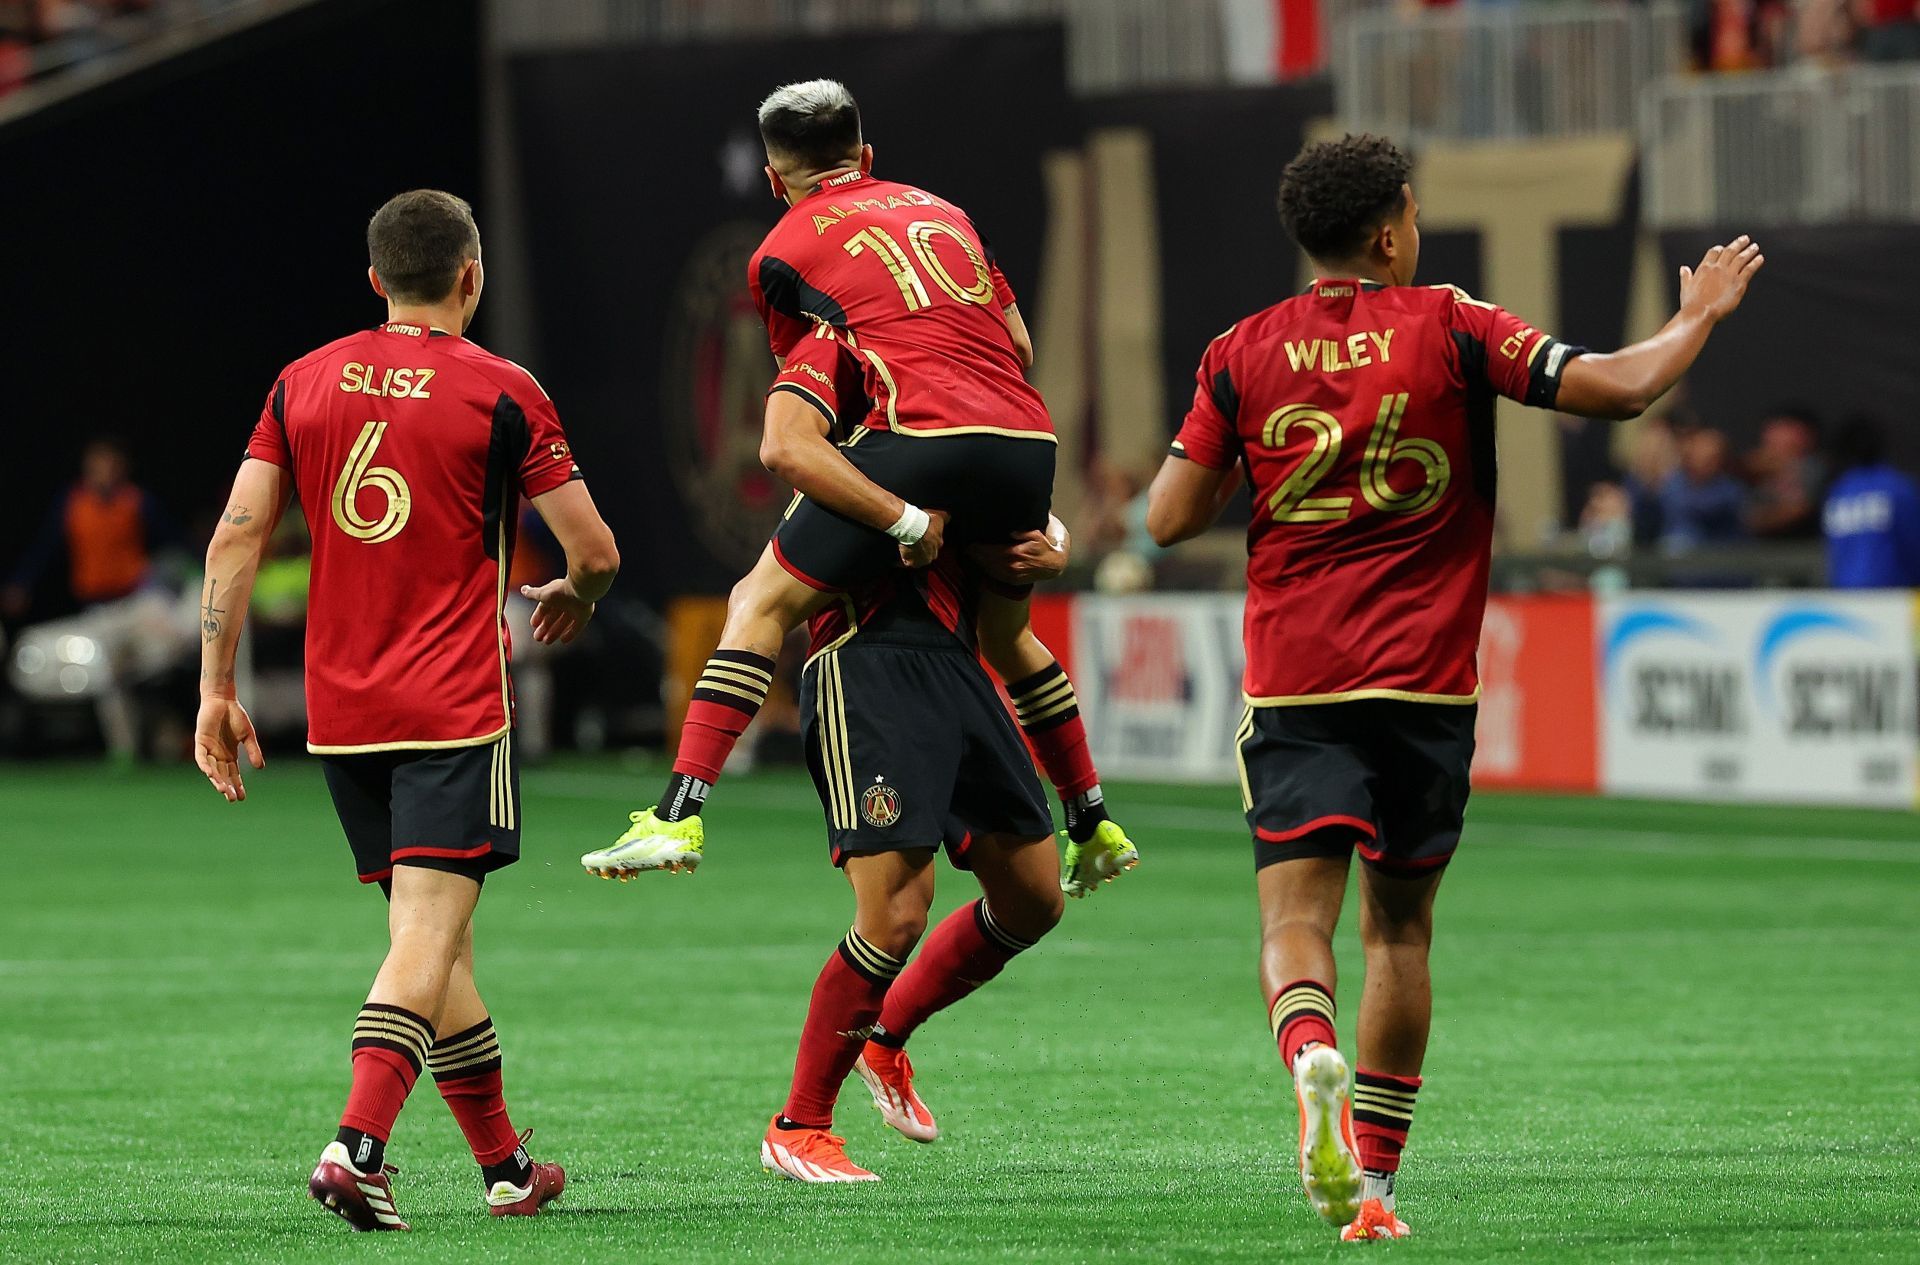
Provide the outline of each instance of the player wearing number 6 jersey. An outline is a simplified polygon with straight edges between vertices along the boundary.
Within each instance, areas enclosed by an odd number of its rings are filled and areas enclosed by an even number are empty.
[[[390,949],[352,1032],[352,1086],[338,1132],[310,1177],[310,1194],[359,1230],[405,1230],[382,1159],[396,1117],[421,1072],[430,1070],[479,1162],[491,1215],[533,1215],[565,1187],[559,1166],[531,1162],[502,1100],[501,1048],[474,980],[471,920],[486,874],[518,859],[520,826],[505,599],[519,498],[529,496],[566,551],[568,576],[522,594],[536,599],[535,638],[572,641],[610,585],[619,562],[612,537],[589,498],[550,399],[527,372],[463,338],[483,288],[478,234],[467,203],[446,193],[421,189],[389,200],[368,225],[371,284],[389,305],[386,323],[329,344],[286,367],[269,393],[206,560],[202,700],[196,731],[197,764],[227,800],[245,799],[239,753],[261,768],[260,748],[235,692],[234,657],[257,566],[273,525],[297,490],[314,540],[305,660],[310,750],[318,754],[362,883],[378,884],[389,900]]]
[[[1475,654],[1486,597],[1495,500],[1494,397],[1591,417],[1631,418],[1671,387],[1699,354],[1714,324],[1736,308],[1762,257],[1746,237],[1709,251],[1699,268],[1681,270],[1681,310],[1656,337],[1609,355],[1588,354],[1450,286],[1414,287],[1420,233],[1407,160],[1385,139],[1355,136],[1305,149],[1288,167],[1281,184],[1281,218],[1320,274],[1303,292],[1237,323],[1205,350],[1191,410],[1149,495],[1149,531],[1167,545],[1207,530],[1242,471],[1253,495],[1245,621],[1247,710],[1239,731],[1240,782],[1254,848],[1263,924],[1261,971],[1273,1032],[1297,1085],[1301,1171],[1311,1203],[1349,1238],[1401,1237],[1392,1188],[1418,1089],[1430,1022],[1429,948],[1433,896],[1462,831],[1478,691]],[[1366,960],[1354,1079],[1335,1047],[1333,934],[1354,850],[1362,855],[1361,932]]]

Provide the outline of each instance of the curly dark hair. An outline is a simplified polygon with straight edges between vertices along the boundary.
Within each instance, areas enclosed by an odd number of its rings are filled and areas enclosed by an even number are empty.
[[[1309,256],[1317,260],[1342,261],[1359,253],[1375,229],[1401,209],[1410,170],[1410,160],[1389,140],[1381,136],[1348,134],[1340,140],[1308,145],[1285,167],[1279,188],[1279,211],[1287,232]]]

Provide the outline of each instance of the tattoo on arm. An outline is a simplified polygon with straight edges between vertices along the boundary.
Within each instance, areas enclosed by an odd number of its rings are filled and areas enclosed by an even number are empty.
[[[221,617],[227,612],[222,608],[218,608],[214,604],[218,581],[210,577],[208,581],[206,595],[203,603],[202,620],[203,642],[211,642],[219,636],[222,630]]]
[[[222,517],[223,522],[237,526],[244,525],[252,520],[253,515],[246,507],[235,504],[228,507]]]

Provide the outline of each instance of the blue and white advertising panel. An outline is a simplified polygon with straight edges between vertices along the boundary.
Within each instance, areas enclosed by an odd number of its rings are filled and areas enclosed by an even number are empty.
[[[1234,737],[1244,706],[1240,687],[1244,657],[1241,629],[1243,600],[1239,593],[1082,597],[1074,603],[1074,678],[1094,757],[1104,776],[1166,781],[1238,782]]]
[[[1913,598],[1906,594],[1806,593],[1758,594],[1670,593],[1624,594],[1603,599],[1596,628],[1602,723],[1601,783],[1608,793],[1704,799],[1913,806],[1916,786],[1916,684]]]

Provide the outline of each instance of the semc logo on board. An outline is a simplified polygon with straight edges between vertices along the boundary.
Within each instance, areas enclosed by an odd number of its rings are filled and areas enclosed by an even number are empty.
[[[1800,594],[1695,594],[1625,595],[1603,601],[1597,639],[1603,722],[1602,785],[1617,793],[1812,802],[1912,804],[1915,784],[1915,676],[1911,603],[1904,595]]]

